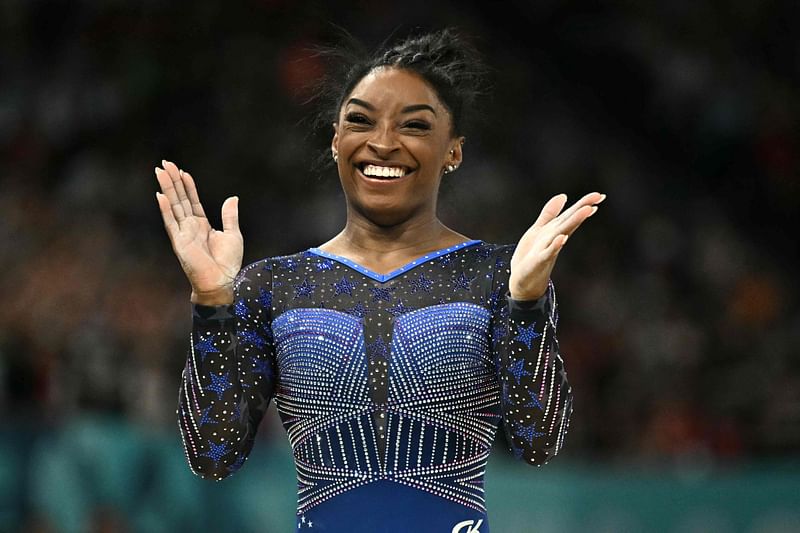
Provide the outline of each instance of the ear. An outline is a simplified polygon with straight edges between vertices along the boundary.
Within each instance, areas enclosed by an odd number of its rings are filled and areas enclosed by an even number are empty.
[[[334,134],[332,139],[331,146],[332,152],[338,152],[338,123],[333,121],[332,125],[334,130]]]
[[[463,160],[463,145],[465,138],[462,136],[453,139],[450,150],[452,151],[448,155],[447,160],[447,164],[452,165],[460,166]]]

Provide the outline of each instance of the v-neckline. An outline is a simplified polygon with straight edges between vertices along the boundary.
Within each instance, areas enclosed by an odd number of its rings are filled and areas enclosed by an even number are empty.
[[[425,262],[442,256],[471,245],[483,242],[477,239],[472,239],[455,245],[430,252],[386,274],[381,274],[367,268],[352,260],[345,257],[322,250],[317,247],[308,248],[308,252],[336,261],[357,271],[379,282],[385,282],[398,276]]]

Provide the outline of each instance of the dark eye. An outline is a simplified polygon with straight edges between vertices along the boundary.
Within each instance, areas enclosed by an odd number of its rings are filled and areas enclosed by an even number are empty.
[[[430,130],[430,125],[424,121],[412,120],[403,125],[409,128],[423,130]]]
[[[357,113],[348,113],[345,118],[347,122],[358,124],[369,124],[369,119],[365,116],[361,114]]]

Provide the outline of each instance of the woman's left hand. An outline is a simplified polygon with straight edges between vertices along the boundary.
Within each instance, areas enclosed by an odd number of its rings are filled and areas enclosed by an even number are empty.
[[[536,221],[521,238],[511,259],[511,270],[509,282],[509,290],[512,298],[518,300],[535,300],[542,297],[546,292],[549,279],[559,253],[570,235],[589,217],[597,211],[597,205],[605,199],[605,194],[594,192],[586,195],[567,209],[562,212],[567,201],[567,194],[556,195],[546,203]]]

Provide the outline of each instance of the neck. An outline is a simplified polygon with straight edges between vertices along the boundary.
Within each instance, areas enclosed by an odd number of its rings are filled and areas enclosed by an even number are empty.
[[[392,226],[380,226],[370,221],[360,217],[349,217],[344,229],[337,236],[350,248],[358,251],[378,253],[389,253],[407,250],[417,250],[433,246],[440,242],[445,235],[452,232],[436,216],[431,216],[424,219],[415,220]]]

